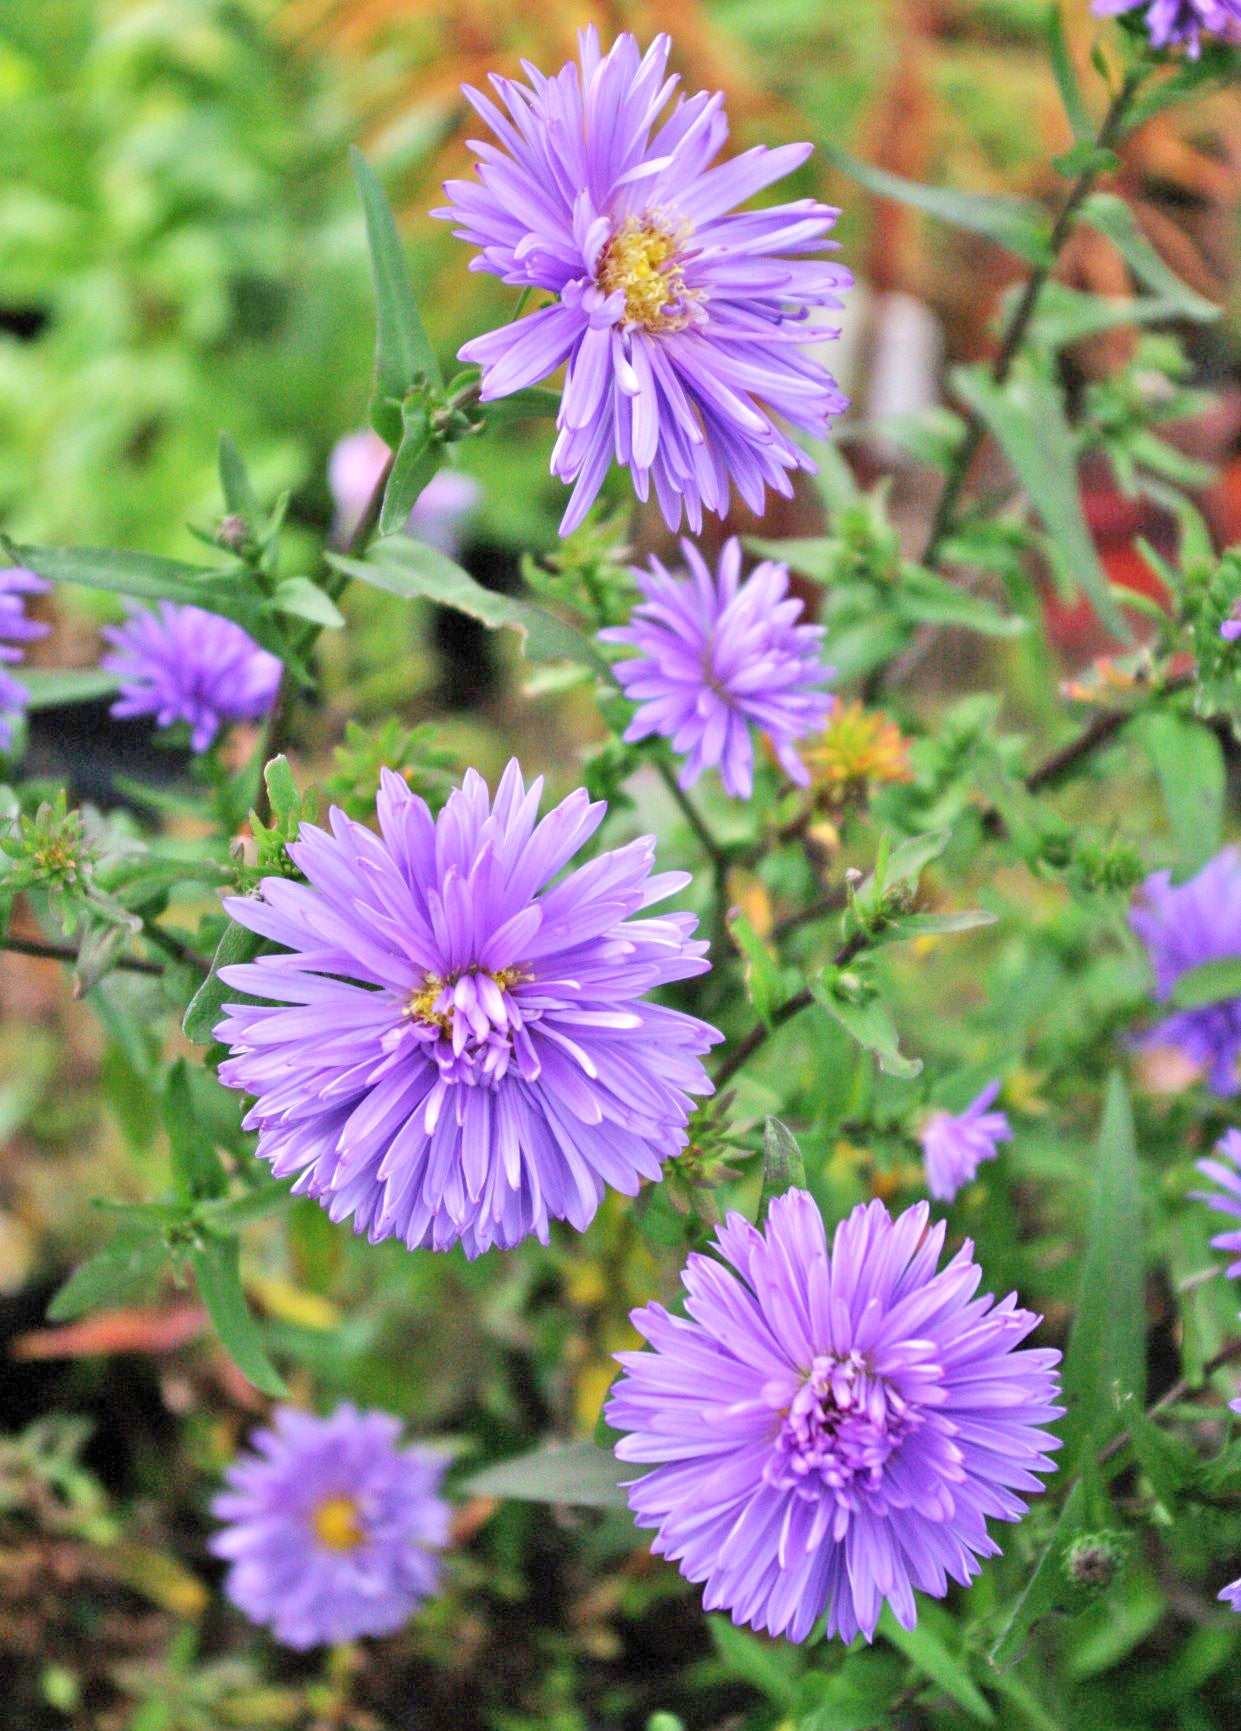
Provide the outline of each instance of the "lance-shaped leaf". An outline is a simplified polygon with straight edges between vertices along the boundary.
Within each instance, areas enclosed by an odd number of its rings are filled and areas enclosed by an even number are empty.
[[[213,1042],[213,1030],[220,1020],[224,1002],[247,1002],[246,995],[226,985],[220,977],[220,970],[233,964],[252,961],[259,952],[263,941],[259,936],[231,920],[220,939],[213,957],[210,972],[189,1003],[182,1024],[182,1032],[195,1044],[206,1045]]]
[[[1047,23],[1048,40],[1053,71],[1064,108],[1076,141],[1080,143],[1092,141],[1096,135],[1096,126],[1085,104],[1065,36],[1059,4],[1048,6]]]
[[[195,566],[157,556],[114,549],[54,548],[6,543],[15,561],[51,582],[86,587],[147,602],[162,600],[194,605],[232,620],[246,629],[255,640],[278,655],[286,654],[285,642],[245,566],[230,570]]]
[[[1168,267],[1143,234],[1129,205],[1114,193],[1095,192],[1084,202],[1079,218],[1104,234],[1123,256],[1137,280],[1153,292],[1175,303],[1179,316],[1197,322],[1210,322],[1220,317],[1220,309],[1188,286]]]
[[[1145,1391],[1145,1266],[1138,1162],[1131,1106],[1123,1076],[1114,1072],[1109,1079],[1097,1147],[1094,1192],[1073,1323],[1063,1370],[1065,1461],[1070,1463],[1084,1448],[1095,1447],[1120,1425],[1118,1403],[1131,1397],[1142,1405]]]
[[[764,1026],[770,1029],[774,1010],[781,996],[780,969],[772,952],[755,931],[753,926],[741,909],[733,907],[727,915],[728,931],[742,957],[744,982],[747,994]]]
[[[21,669],[12,671],[9,676],[16,679],[27,691],[27,709],[33,711],[91,702],[114,693],[119,685],[118,675],[99,669]]]
[[[272,598],[272,605],[279,612],[296,617],[327,628],[337,629],[345,625],[344,617],[330,596],[310,578],[303,575],[286,578],[277,585]]]
[[[372,426],[395,449],[401,437],[401,402],[421,382],[442,383],[439,363],[422,324],[404,252],[390,205],[373,170],[359,151],[352,149],[351,162],[364,211],[376,304],[376,359],[371,414]]]
[[[1234,999],[1241,999],[1241,957],[1231,957],[1203,963],[1181,975],[1176,981],[1171,994],[1171,1004],[1176,1009],[1191,1009]]]
[[[1217,851],[1221,843],[1225,809],[1227,773],[1223,750],[1216,735],[1203,725],[1167,710],[1143,717],[1140,732],[1158,779],[1173,839],[1182,861],[1189,866],[1200,866]]]
[[[804,1188],[806,1183],[805,1164],[797,1141],[784,1123],[775,1117],[768,1117],[764,1125],[762,1182],[756,1222],[761,1226],[765,1221],[772,1200],[793,1187]]]
[[[184,1059],[178,1059],[170,1069],[164,1091],[164,1119],[171,1149],[174,1192],[178,1200],[187,1203],[224,1196],[228,1186],[227,1176],[211,1135],[196,1106],[189,1068]]]
[[[1031,1630],[1037,1622],[1056,1606],[1064,1588],[1063,1559],[1068,1543],[1082,1529],[1087,1517],[1087,1499],[1084,1485],[1079,1479],[1072,1487],[1062,1509],[1055,1531],[1003,1623],[989,1654],[989,1662],[1000,1671],[1008,1668],[1021,1657]]]
[[[283,1397],[289,1391],[268,1357],[257,1326],[249,1309],[240,1277],[240,1246],[236,1237],[207,1239],[190,1250],[189,1259],[197,1280],[200,1295],[222,1344],[237,1366],[251,1383],[262,1392],[275,1397]]]
[[[72,1321],[94,1310],[127,1301],[149,1287],[169,1259],[163,1232],[156,1223],[136,1221],[122,1224],[106,1247],[80,1265],[55,1295],[48,1309],[48,1320],[57,1323]]]
[[[380,511],[378,527],[381,535],[391,535],[403,528],[419,496],[438,470],[444,451],[443,443],[433,443],[430,413],[425,403],[414,400],[401,405],[401,438],[389,470]]]
[[[860,1045],[874,1053],[882,1070],[900,1079],[912,1079],[922,1072],[921,1060],[908,1058],[900,1052],[897,1032],[887,1007],[870,982],[860,982],[836,969],[829,969],[810,985],[816,1001],[833,1016]]]
[[[438,549],[401,535],[376,542],[365,561],[329,554],[331,564],[345,574],[406,599],[426,599],[467,614],[490,628],[511,628],[521,636],[524,653],[532,660],[569,659],[604,674],[608,667],[585,636],[570,625],[529,602],[489,590]]]
[[[472,1475],[459,1487],[465,1494],[481,1496],[619,1510],[627,1509],[627,1500],[619,1480],[634,1476],[634,1467],[620,1465],[612,1455],[591,1442],[555,1443],[547,1444],[515,1458],[490,1466]]]
[[[980,416],[1006,455],[1048,537],[1053,560],[1069,593],[1081,585],[1098,616],[1114,635],[1128,642],[1130,633],[1109,586],[1083,512],[1072,435],[1066,419],[1059,389],[1050,379],[1021,373],[1000,386],[981,368],[957,368],[952,378],[960,398]]]
[[[221,433],[218,448],[218,465],[221,487],[227,510],[240,516],[253,531],[259,526],[262,512],[243,458],[231,438],[225,433]]]
[[[917,183],[860,161],[831,143],[820,146],[828,160],[874,194],[912,206],[945,223],[983,235],[1035,265],[1050,264],[1049,229],[1045,215],[1038,205],[1026,200],[992,196]]]
[[[878,1626],[880,1634],[947,1694],[975,1721],[985,1724],[995,1724],[995,1713],[962,1661],[930,1626],[930,1619],[924,1612],[913,1629],[907,1630],[898,1623],[889,1606],[885,1607]]]

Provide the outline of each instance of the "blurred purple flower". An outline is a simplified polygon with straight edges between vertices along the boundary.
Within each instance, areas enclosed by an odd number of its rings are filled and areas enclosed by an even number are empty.
[[[1220,1601],[1228,1603],[1234,1612],[1241,1613],[1241,1577],[1223,1588],[1217,1596]]]
[[[989,1084],[961,1114],[935,1111],[926,1122],[921,1136],[928,1190],[934,1199],[950,1203],[962,1187],[973,1180],[980,1165],[996,1157],[999,1143],[1011,1140],[1012,1132],[1006,1113],[989,1110],[999,1093],[1000,1083],[996,1080]]]
[[[951,1578],[965,1586],[979,1570],[977,1558],[1000,1554],[985,1521],[1021,1519],[1059,1440],[1040,1428],[1059,1417],[1056,1350],[1016,1350],[1041,1320],[1007,1299],[972,1298],[981,1277],[969,1242],[937,1273],[946,1226],[931,1226],[926,1202],[893,1219],[879,1200],[857,1208],[837,1227],[829,1255],[822,1218],[810,1194],[797,1188],[773,1200],[764,1232],[734,1212],[716,1233],[716,1247],[735,1273],[706,1255],[690,1255],[683,1277],[687,1320],[653,1302],[631,1318],[654,1350],[617,1354],[623,1369],[606,1408],[607,1422],[628,1434],[615,1446],[618,1459],[652,1469],[628,1487],[637,1525],[658,1529],[652,1550],[677,1562],[687,1579],[705,1584],[704,1609],[727,1609],[735,1622],[801,1641],[826,1611],[828,1636],[872,1638],[885,1599],[904,1628],[916,1624],[915,1588],[941,1599]]]
[[[1233,849],[1222,850],[1189,881],[1174,887],[1166,870],[1146,878],[1130,915],[1132,928],[1147,948],[1155,978],[1155,1000],[1167,1003],[1180,976],[1207,962],[1241,958],[1241,856]],[[1138,1039],[1139,1046],[1163,1045],[1177,1047],[1190,1061],[1206,1070],[1210,1086],[1220,1095],[1231,1095],[1241,1086],[1236,1064],[1241,1053],[1241,997],[1232,997],[1171,1013]]]
[[[1225,641],[1235,642],[1241,639],[1241,614],[1234,613],[1221,624],[1219,634]]]
[[[275,1409],[272,1426],[251,1433],[251,1451],[239,1455],[224,1476],[228,1488],[215,1497],[211,1510],[224,1525],[208,1544],[213,1553],[229,1561],[225,1592],[252,1623],[269,1628],[277,1640],[295,1649],[391,1633],[403,1626],[422,1599],[435,1590],[440,1570],[436,1551],[448,1542],[451,1510],[437,1493],[445,1462],[427,1449],[400,1446],[400,1422],[389,1414],[342,1404],[326,1419],[288,1406]]]
[[[46,623],[29,619],[25,611],[25,598],[30,595],[46,593],[50,586],[34,572],[22,567],[0,568],[0,751],[8,751],[13,743],[16,720],[29,702],[26,687],[4,671],[5,664],[19,664],[24,658],[23,644],[46,635],[50,628]]]
[[[123,625],[105,628],[102,635],[114,647],[101,658],[101,666],[120,677],[120,695],[110,708],[116,717],[152,716],[161,728],[184,722],[190,729],[192,750],[205,752],[225,725],[238,721],[257,721],[269,713],[277,698],[282,670],[279,659],[257,645],[243,628],[222,616],[191,606],[161,601],[154,610],[131,608]]]
[[[328,480],[336,509],[335,534],[339,541],[347,541],[356,529],[378,483],[390,454],[387,444],[369,428],[343,436],[334,447],[329,460]],[[406,524],[406,531],[454,558],[460,553],[462,529],[480,501],[481,490],[475,478],[458,470],[442,467],[432,478],[415,503]]]
[[[632,35],[620,35],[605,57],[593,26],[579,33],[579,58],[550,79],[526,63],[529,86],[493,75],[491,82],[507,113],[475,89],[463,92],[499,143],[476,143],[478,181],[448,181],[449,207],[432,213],[458,224],[457,235],[480,249],[471,267],[554,297],[553,303],[465,344],[459,356],[482,367],[482,399],[495,400],[535,384],[568,362],[551,472],[576,486],[560,528],[565,535],[583,521],[613,458],[631,469],[638,498],[647,499],[651,482],[668,525],[700,528],[703,506],[723,516],[732,482],[754,512],[762,513],[765,488],[791,494],[790,471],[814,468],[775,418],[820,437],[847,400],[810,350],[837,330],[809,322],[812,307],[839,308],[850,273],[816,258],[839,212],[809,199],[741,213],[732,208],[803,164],[812,146],[757,147],[711,169],[729,131],[719,93],[680,98],[661,122],[677,81],[665,78],[671,40],[660,34],[643,57]]]
[[[712,1092],[699,1056],[721,1037],[698,1018],[644,1001],[652,988],[707,971],[706,944],[690,938],[698,922],[690,913],[642,914],[691,882],[687,873],[653,874],[654,840],[645,836],[559,876],[598,827],[606,808],[578,789],[535,826],[543,780],[526,789],[516,761],[507,768],[494,798],[473,770],[436,819],[397,775],[384,770],[378,802],[379,836],[333,808],[330,833],[304,823],[288,853],[309,883],[267,877],[260,898],[227,903],[236,921],[289,949],[222,971],[227,984],[276,1005],[229,1005],[215,1036],[234,1050],[220,1080],[257,1097],[245,1122],[277,1176],[300,1173],[295,1187],[375,1241],[397,1235],[410,1247],[446,1249],[460,1240],[470,1258],[535,1233],[546,1243],[550,1218],[586,1228],[609,1185],[632,1196],[643,1178],[658,1180],[663,1160],[684,1145],[691,1097]]]
[[[690,576],[675,578],[653,557],[650,572],[633,572],[645,600],[635,607],[628,625],[599,632],[601,639],[634,647],[639,658],[620,661],[614,671],[627,696],[640,705],[623,738],[632,742],[656,733],[671,739],[674,751],[686,755],[679,782],[689,788],[706,768],[718,768],[725,790],[734,797],[749,798],[754,775],[750,723],[767,736],[784,771],[801,786],[810,779],[791,742],[823,727],[835,700],[819,689],[832,675],[821,659],[822,626],[798,623],[803,602],[788,595],[788,567],[764,560],[741,582],[741,543],[732,537],[723,548],[717,579],[688,539],[680,543]]]
[[[1241,42],[1241,0],[1093,0],[1092,9],[1097,16],[1114,16],[1142,10],[1152,46],[1160,50],[1185,44],[1191,59],[1200,57],[1202,34],[1217,35],[1224,41]]]
[[[1223,1160],[1207,1158],[1197,1162],[1197,1169],[1218,1186],[1218,1190],[1193,1193],[1197,1199],[1206,1201],[1213,1210],[1241,1221],[1241,1131],[1230,1129],[1216,1146],[1215,1153],[1223,1156]],[[1226,1270],[1229,1277],[1241,1279],[1241,1227],[1212,1237],[1212,1247],[1238,1257]],[[1241,1404],[1234,1403],[1240,1411]]]

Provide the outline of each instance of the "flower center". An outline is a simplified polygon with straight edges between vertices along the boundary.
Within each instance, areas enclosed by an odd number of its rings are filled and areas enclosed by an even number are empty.
[[[628,216],[604,247],[597,263],[597,284],[607,295],[623,292],[625,299],[624,323],[652,331],[680,330],[692,322],[702,293],[686,288],[681,249],[689,231],[683,226],[676,230],[648,216],[643,218]]]
[[[783,1423],[763,1475],[771,1485],[814,1499],[826,1493],[845,1509],[857,1508],[860,1498],[881,1488],[885,1463],[922,1417],[883,1379],[874,1375],[858,1352],[842,1357],[818,1356],[813,1361],[808,1375],[789,1404],[781,1408]]]
[[[524,1029],[525,1019],[512,993],[516,986],[533,978],[529,971],[517,965],[497,970],[467,969],[452,977],[428,973],[404,1006],[402,1017],[406,1030],[430,1051],[446,1081],[496,1083],[506,1073],[512,1054],[514,1037]]]
[[[312,1513],[311,1522],[316,1537],[323,1546],[334,1551],[347,1552],[355,1549],[364,1542],[365,1532],[361,1522],[359,1508],[354,1498],[347,1496],[328,1497],[316,1506]]]

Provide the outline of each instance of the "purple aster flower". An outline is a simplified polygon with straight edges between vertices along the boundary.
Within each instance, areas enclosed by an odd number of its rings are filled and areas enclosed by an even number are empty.
[[[1217,1596],[1220,1601],[1228,1603],[1234,1612],[1241,1613],[1241,1577],[1224,1587]]]
[[[517,762],[510,762],[493,799],[473,770],[436,819],[397,775],[385,770],[378,800],[379,836],[333,809],[330,833],[304,823],[289,854],[309,882],[265,878],[260,897],[226,904],[235,920],[288,949],[223,971],[226,983],[277,1005],[231,1005],[215,1036],[234,1049],[220,1079],[257,1097],[245,1126],[259,1131],[258,1154],[339,1220],[352,1216],[355,1231],[443,1250],[460,1240],[470,1257],[536,1233],[546,1243],[549,1219],[566,1219],[580,1230],[591,1221],[607,1186],[634,1195],[642,1178],[658,1180],[664,1158],[684,1145],[691,1097],[713,1091],[699,1058],[721,1036],[698,1018],[645,1001],[652,988],[707,971],[706,944],[690,938],[698,922],[690,913],[642,913],[689,884],[688,873],[653,874],[654,839],[646,836],[558,876],[598,827],[607,808],[578,789],[536,825],[542,779],[526,789]]]
[[[731,482],[754,511],[761,514],[766,487],[790,495],[790,472],[814,467],[774,418],[821,437],[847,400],[810,350],[837,329],[809,323],[811,308],[838,308],[850,273],[818,258],[839,212],[810,199],[742,213],[733,208],[804,163],[812,146],[758,147],[710,168],[729,132],[719,93],[682,97],[664,114],[678,81],[665,78],[671,40],[660,34],[643,56],[631,34],[620,35],[605,57],[593,26],[579,34],[580,60],[550,79],[525,63],[528,85],[493,76],[491,82],[507,114],[475,89],[463,92],[499,143],[476,142],[478,182],[447,182],[450,206],[433,214],[458,224],[457,235],[480,249],[472,267],[553,297],[553,303],[464,345],[459,356],[482,367],[482,399],[491,401],[528,387],[568,362],[551,472],[575,486],[560,533],[580,525],[614,457],[631,470],[638,498],[647,499],[651,481],[668,526],[700,528],[703,507],[724,514]]]
[[[0,751],[8,751],[13,743],[16,720],[28,702],[28,693],[22,684],[4,671],[5,664],[19,664],[23,658],[23,644],[47,634],[50,627],[45,623],[27,618],[25,611],[25,596],[47,592],[50,586],[34,572],[22,567],[0,568]]]
[[[717,768],[728,794],[747,799],[752,791],[753,761],[750,723],[767,736],[785,773],[802,786],[810,779],[791,742],[823,727],[834,699],[819,689],[832,675],[819,656],[823,627],[799,623],[803,602],[789,595],[787,567],[764,560],[741,582],[741,546],[734,537],[725,544],[716,578],[698,551],[687,539],[680,544],[691,575],[676,579],[653,557],[650,572],[633,572],[645,600],[635,607],[629,625],[600,631],[601,639],[633,646],[639,655],[615,666],[616,679],[639,707],[624,736],[632,742],[657,733],[670,738],[675,751],[686,754],[680,778],[683,787],[691,786],[706,768]]]
[[[192,606],[161,601],[155,610],[131,608],[124,624],[102,631],[113,650],[101,658],[101,666],[120,677],[120,696],[110,709],[115,717],[153,716],[160,727],[188,724],[194,752],[206,751],[222,727],[231,722],[260,720],[271,710],[277,698],[282,672],[281,661],[255,643],[243,628],[224,617]]]
[[[1230,1129],[1216,1146],[1215,1152],[1224,1160],[1207,1158],[1197,1162],[1197,1169],[1219,1187],[1215,1191],[1193,1193],[1196,1198],[1207,1202],[1214,1211],[1241,1221],[1241,1131]],[[1212,1237],[1212,1247],[1237,1257],[1226,1270],[1229,1277],[1241,1279],[1241,1227]]]
[[[981,1277],[968,1240],[945,1268],[937,1271],[946,1226],[930,1226],[928,1204],[920,1203],[893,1220],[881,1201],[858,1207],[836,1228],[830,1254],[820,1211],[807,1191],[794,1189],[773,1201],[764,1232],[732,1213],[715,1238],[728,1267],[706,1255],[691,1255],[683,1276],[687,1320],[652,1302],[631,1320],[654,1350],[617,1354],[624,1368],[607,1406],[607,1422],[628,1434],[615,1447],[619,1459],[653,1469],[629,1485],[629,1502],[639,1526],[658,1529],[651,1549],[678,1562],[688,1580],[705,1584],[704,1608],[730,1610],[733,1621],[801,1641],[824,1612],[829,1636],[872,1638],[885,1599],[906,1629],[917,1621],[913,1588],[943,1598],[950,1578],[965,1586],[979,1570],[978,1558],[999,1554],[986,1519],[1019,1520],[1060,1442],[1040,1427],[1059,1417],[1056,1350],[1016,1350],[1041,1320],[1008,1298],[972,1297]]]
[[[999,1143],[1011,1140],[1012,1130],[1005,1112],[989,1110],[999,1094],[1000,1082],[996,1080],[989,1084],[961,1114],[934,1111],[924,1126],[921,1136],[928,1190],[934,1199],[950,1203],[962,1187],[971,1182],[982,1164],[997,1157]]]
[[[1207,962],[1241,957],[1241,858],[1234,849],[1224,849],[1187,882],[1173,887],[1168,871],[1155,873],[1145,881],[1129,917],[1133,929],[1147,949],[1155,977],[1156,1001],[1167,1002],[1181,975]],[[1177,1047],[1191,1062],[1205,1068],[1210,1085],[1217,1094],[1231,1095],[1241,1086],[1236,1064],[1241,1051],[1241,998],[1230,998],[1171,1013],[1139,1039],[1139,1046],[1162,1045]]]
[[[1219,635],[1226,641],[1232,643],[1241,639],[1241,612],[1234,609],[1233,613],[1220,625]]]
[[[228,1559],[226,1593],[251,1622],[269,1628],[277,1640],[296,1649],[395,1632],[438,1584],[438,1551],[449,1539],[450,1509],[437,1493],[446,1463],[425,1448],[400,1446],[400,1422],[387,1413],[342,1404],[326,1419],[288,1406],[275,1409],[272,1426],[251,1433],[251,1452],[241,1453],[224,1475],[228,1488],[215,1497],[211,1510],[225,1525],[208,1543],[213,1554]]]
[[[335,534],[340,541],[348,540],[359,523],[391,453],[387,445],[373,430],[363,429],[339,439],[329,458],[328,480],[336,508]],[[435,474],[414,503],[405,531],[454,558],[460,552],[462,529],[480,501],[481,491],[473,476],[444,467]]]
[[[1142,10],[1152,47],[1161,50],[1185,44],[1190,58],[1200,57],[1202,34],[1215,35],[1228,42],[1241,42],[1241,0],[1093,0],[1092,9],[1096,16],[1114,16]]]

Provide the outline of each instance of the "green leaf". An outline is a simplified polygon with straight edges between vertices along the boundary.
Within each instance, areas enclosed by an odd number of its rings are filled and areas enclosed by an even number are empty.
[[[957,368],[952,378],[958,394],[981,418],[1000,445],[1046,531],[1070,593],[1081,583],[1097,615],[1115,636],[1127,642],[1131,635],[1111,591],[1083,513],[1073,440],[1058,387],[1049,379],[1022,374],[1000,385],[980,368]]]
[[[760,1227],[765,1220],[772,1200],[792,1188],[804,1188],[806,1183],[805,1164],[797,1141],[785,1125],[778,1118],[768,1117],[764,1125],[762,1184],[757,1213],[757,1222]]]
[[[263,771],[263,777],[272,813],[283,830],[300,811],[300,798],[292,772],[286,756],[280,754],[266,762]]]
[[[1174,984],[1171,996],[1171,1005],[1176,1009],[1189,1009],[1233,999],[1241,999],[1241,957],[1231,957],[1204,963],[1182,974]]]
[[[1198,322],[1210,322],[1220,317],[1220,308],[1188,286],[1168,267],[1143,234],[1129,205],[1115,193],[1093,192],[1082,206],[1079,218],[1106,236],[1122,255],[1136,278],[1143,286],[1173,302],[1180,317]]]
[[[869,940],[872,947],[880,947],[928,936],[949,935],[995,924],[998,916],[986,910],[972,909],[941,913],[918,913],[900,916],[873,934]]]
[[[113,549],[55,548],[10,544],[16,561],[52,582],[91,588],[144,601],[166,600],[191,604],[226,617],[243,626],[260,643],[280,656],[285,647],[246,568],[240,566],[231,571],[195,566],[156,556]]]
[[[588,639],[571,626],[531,603],[487,589],[438,549],[401,535],[376,542],[365,561],[329,554],[330,563],[345,574],[406,599],[423,598],[468,614],[489,628],[509,627],[520,635],[524,653],[532,660],[570,659],[604,674],[609,670]]]
[[[488,424],[503,424],[535,418],[556,418],[559,412],[561,399],[558,393],[545,387],[536,386],[524,389],[504,398],[494,400],[479,406],[479,411]]]
[[[618,1463],[613,1456],[591,1442],[553,1442],[509,1460],[491,1465],[470,1476],[460,1487],[463,1494],[619,1510],[627,1509],[627,1498],[619,1482],[623,1476],[634,1476],[635,1468]]]
[[[1121,165],[1121,160],[1116,152],[1089,139],[1083,139],[1068,150],[1052,158],[1051,166],[1063,177],[1076,180],[1087,174],[1096,175],[1115,172]]]
[[[996,197],[916,183],[857,160],[833,144],[822,143],[822,152],[833,164],[876,195],[910,205],[950,225],[984,235],[1034,265],[1051,264],[1048,221],[1039,206],[1029,201]]]
[[[310,578],[303,575],[286,578],[276,586],[272,599],[272,606],[279,612],[306,620],[327,628],[341,628],[345,623],[344,617],[330,596]]]
[[[360,151],[353,148],[350,157],[365,217],[376,305],[376,353],[371,418],[374,428],[394,449],[401,439],[400,403],[423,380],[440,386],[443,377],[419,313],[405,256],[389,202],[375,174]]]
[[[1144,1411],[1140,1401],[1131,1398],[1121,1417],[1129,1432],[1135,1456],[1157,1499],[1170,1513],[1175,1511],[1182,1497],[1202,1477],[1202,1465],[1196,1448],[1185,1438],[1164,1430]]]
[[[227,1192],[228,1179],[214,1143],[194,1100],[189,1069],[182,1057],[171,1066],[165,1086],[163,1115],[171,1149],[174,1192],[179,1201],[188,1202],[223,1196]]]
[[[251,1383],[262,1392],[274,1397],[283,1397],[289,1391],[268,1357],[257,1326],[247,1304],[240,1276],[240,1248],[237,1238],[209,1238],[189,1251],[189,1259],[197,1280],[200,1294],[221,1342],[237,1366]]]
[[[1120,1424],[1117,1401],[1131,1396],[1142,1405],[1145,1391],[1145,1264],[1138,1162],[1131,1106],[1123,1076],[1114,1072],[1109,1079],[1097,1147],[1095,1186],[1073,1323],[1063,1369],[1065,1461],[1073,1462],[1084,1449],[1098,1447]]]
[[[995,1715],[989,1703],[962,1663],[929,1626],[924,1615],[913,1630],[906,1630],[896,1620],[890,1608],[885,1606],[878,1625],[879,1632],[974,1719],[983,1724],[995,1724]]]
[[[951,828],[943,827],[908,838],[891,847],[884,857],[881,870],[879,863],[857,892],[857,900],[867,906],[872,896],[881,897],[887,892],[897,888],[915,892],[924,868],[943,854],[950,842],[952,833]],[[881,848],[888,837],[881,839]]]
[[[225,433],[221,433],[218,448],[218,466],[222,492],[227,510],[243,518],[249,528],[254,529],[259,525],[262,513],[257,497],[253,489],[244,460],[231,438]]]
[[[425,403],[414,401],[401,405],[401,436],[386,481],[378,525],[380,534],[389,535],[403,529],[418,497],[438,469],[443,453],[443,445],[433,446],[430,414]]]
[[[27,709],[33,711],[88,702],[114,694],[119,684],[119,676],[100,669],[18,669],[9,673],[27,690]]]
[[[242,1226],[289,1208],[295,1199],[287,1185],[279,1182],[263,1184],[256,1188],[238,1195],[204,1202],[196,1210],[196,1218],[205,1225],[228,1235],[234,1233]]]
[[[907,1058],[900,1052],[896,1030],[883,1000],[866,985],[859,993],[843,980],[838,970],[828,970],[818,979],[811,982],[811,991],[816,1001],[833,1016],[860,1045],[874,1053],[883,1071],[901,1079],[912,1079],[922,1071],[921,1060]]]
[[[1027,630],[1027,621],[1017,616],[1004,613],[992,602],[919,567],[906,566],[897,595],[898,605],[903,616],[916,622],[967,629],[984,635],[1002,638],[1018,635]]]
[[[1186,867],[1199,866],[1215,853],[1221,844],[1226,798],[1227,771],[1223,751],[1217,736],[1208,727],[1167,710],[1147,715],[1141,722],[1141,735],[1158,780],[1175,846]]]
[[[58,1323],[71,1321],[94,1310],[126,1301],[148,1286],[168,1260],[167,1251],[162,1234],[145,1223],[121,1224],[109,1245],[79,1266],[55,1295],[48,1309],[48,1320]]]
[[[1083,292],[1054,281],[1046,284],[1039,299],[1031,330],[1032,340],[1054,351],[1117,328],[1172,321],[1181,315],[1176,300],[1155,295],[1132,298],[1114,298]]]
[[[227,986],[219,977],[221,969],[234,964],[252,961],[259,952],[262,942],[259,936],[237,923],[230,921],[219,941],[213,958],[210,972],[190,1001],[183,1019],[182,1030],[186,1037],[195,1044],[208,1045],[214,1041],[213,1029],[221,1019],[223,1003],[245,1000],[245,994]]]
[[[1087,1517],[1085,1488],[1080,1480],[1074,1483],[1062,1508],[1055,1531],[1008,1615],[989,1654],[989,1662],[998,1670],[1004,1670],[1020,1660],[1032,1627],[1057,1604],[1063,1585],[1061,1562],[1068,1543],[1083,1527]]]
[[[732,908],[727,917],[728,931],[742,957],[744,985],[751,1003],[765,1027],[771,1029],[773,1012],[781,998],[781,981],[778,963],[769,948],[758,936],[750,922],[740,908]]]
[[[1048,7],[1047,30],[1052,67],[1063,105],[1075,139],[1081,142],[1095,139],[1097,129],[1083,98],[1065,38],[1059,4],[1053,4]]]
[[[794,1710],[798,1695],[798,1664],[795,1650],[781,1643],[763,1640],[721,1616],[708,1616],[707,1627],[717,1653],[728,1669],[731,1676],[745,1681],[786,1714]]]

